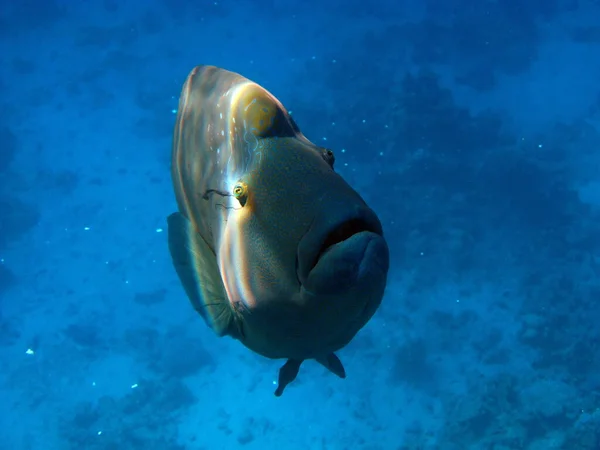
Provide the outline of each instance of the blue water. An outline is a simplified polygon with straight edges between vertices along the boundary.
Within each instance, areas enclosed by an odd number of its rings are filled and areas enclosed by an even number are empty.
[[[133,449],[498,450],[600,450],[600,2],[591,0],[305,1],[132,1],[1,0],[0,17],[0,448],[13,450],[62,449]],[[336,167],[380,215],[390,248],[391,266],[386,294],[378,313],[340,354],[349,377],[342,381],[309,360],[281,398],[272,395],[280,363],[257,356],[230,338],[216,338],[189,304],[172,267],[166,241],[166,216],[176,209],[169,171],[171,136],[180,89],[189,71],[197,64],[213,64],[239,73],[263,85],[283,101],[308,139],[337,151]]]

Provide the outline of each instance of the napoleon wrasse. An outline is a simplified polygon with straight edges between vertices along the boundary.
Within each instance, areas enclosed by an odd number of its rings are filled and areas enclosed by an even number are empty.
[[[344,367],[334,352],[344,347],[371,318],[380,304],[384,293],[389,265],[389,253],[379,219],[359,195],[334,169],[333,151],[315,145],[304,136],[279,100],[259,85],[235,73],[211,66],[197,66],[189,75],[182,89],[174,133],[172,153],[172,179],[179,211],[168,216],[168,241],[174,266],[191,303],[218,336],[229,335],[253,351],[268,358],[284,358],[288,360],[280,369],[276,396],[281,395],[287,384],[294,380],[304,359],[314,359],[340,377],[345,378]]]

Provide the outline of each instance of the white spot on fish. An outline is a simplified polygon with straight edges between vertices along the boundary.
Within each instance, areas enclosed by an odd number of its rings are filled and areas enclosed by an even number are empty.
[[[256,98],[254,98],[246,107],[244,110],[245,111],[247,111],[249,107],[255,103],[256,102]]]

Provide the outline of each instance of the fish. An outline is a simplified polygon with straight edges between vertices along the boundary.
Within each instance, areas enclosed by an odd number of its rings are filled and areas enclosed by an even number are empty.
[[[288,385],[297,378],[303,360],[315,360],[341,379],[346,377],[345,368],[336,353],[347,345],[375,314],[384,296],[389,266],[389,250],[379,218],[358,193],[334,170],[335,156],[333,150],[316,145],[303,135],[292,116],[279,100],[262,86],[237,73],[208,64],[192,68],[182,87],[173,133],[171,175],[178,210],[167,216],[168,246],[175,271],[191,304],[216,335],[233,337],[250,350],[267,358],[287,360],[279,371],[275,396],[281,396]]]

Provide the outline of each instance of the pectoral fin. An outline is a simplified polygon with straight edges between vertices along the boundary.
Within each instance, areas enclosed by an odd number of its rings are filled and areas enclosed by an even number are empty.
[[[294,381],[298,373],[303,360],[288,359],[286,363],[280,368],[279,372],[278,385],[276,390],[274,394],[278,397],[282,395],[284,390],[287,385]]]
[[[343,365],[338,357],[333,353],[329,353],[326,357],[316,358],[316,361],[323,365],[329,370],[336,375],[341,378],[346,378],[346,374]]]
[[[224,287],[217,264],[216,256],[205,241],[193,228],[191,222],[180,213],[173,213],[168,218],[168,238],[169,248],[174,266],[182,284],[193,306],[218,336],[229,335],[239,339],[239,329],[235,322],[235,316]]]

